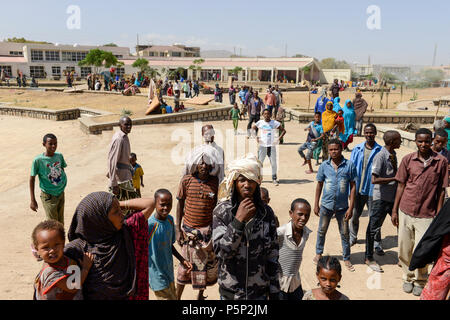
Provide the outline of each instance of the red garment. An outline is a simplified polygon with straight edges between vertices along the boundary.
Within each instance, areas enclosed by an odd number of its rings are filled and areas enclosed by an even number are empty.
[[[343,147],[344,150],[349,144],[353,142],[353,135],[354,134],[350,135],[345,143],[343,142],[342,141]]]
[[[428,281],[420,297],[421,300],[445,300],[449,291],[450,287],[450,235],[448,234],[444,237],[440,253],[437,260],[429,276]]]
[[[126,223],[129,227],[135,250],[137,283],[136,291],[135,295],[130,297],[129,300],[149,300],[149,289],[148,256],[148,246],[149,240],[148,223],[142,212],[136,212],[126,219]]]

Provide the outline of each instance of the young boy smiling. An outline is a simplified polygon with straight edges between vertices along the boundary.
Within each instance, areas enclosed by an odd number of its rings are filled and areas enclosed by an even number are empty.
[[[149,281],[150,287],[154,292],[158,300],[177,300],[174,279],[173,260],[172,255],[176,257],[189,271],[193,266],[180,255],[173,245],[175,242],[175,231],[173,218],[170,214],[172,207],[172,195],[167,189],[160,189],[155,192],[155,205],[156,213],[149,218],[148,222],[150,238],[149,243]]]
[[[47,220],[54,219],[64,224],[64,192],[67,182],[66,175],[64,169],[67,165],[62,154],[56,152],[57,146],[57,139],[54,134],[48,133],[43,138],[43,145],[47,151],[35,157],[32,164],[30,180],[29,179],[30,194],[31,200],[30,207],[33,211],[37,211],[38,207],[34,192],[35,186],[35,178],[37,174],[39,177],[39,184],[41,191],[40,197],[46,214]]]
[[[279,245],[279,261],[282,271],[280,275],[280,300],[301,300],[303,297],[303,292],[299,270],[302,260],[303,251],[307,240],[311,231],[306,225],[310,217],[311,207],[309,203],[304,199],[298,198],[291,203],[291,207],[289,213],[291,221],[277,229]]]

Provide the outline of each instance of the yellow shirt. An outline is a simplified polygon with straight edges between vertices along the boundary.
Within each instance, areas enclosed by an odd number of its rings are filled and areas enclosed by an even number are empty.
[[[134,172],[132,180],[134,188],[136,189],[140,189],[140,180],[142,175],[143,177],[144,173],[142,168],[139,164],[135,164],[137,165],[134,168]]]

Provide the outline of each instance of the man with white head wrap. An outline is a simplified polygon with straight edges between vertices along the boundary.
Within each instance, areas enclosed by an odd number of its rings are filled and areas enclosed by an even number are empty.
[[[183,168],[182,175],[185,175],[189,173],[188,165],[192,158],[192,154],[198,154],[199,150],[207,152],[211,155],[212,159],[212,163],[214,163],[214,167],[213,169],[216,174],[210,173],[213,175],[217,175],[220,184],[224,177],[224,153],[223,149],[214,142],[214,137],[215,133],[214,129],[212,125],[204,125],[202,128],[202,136],[204,140],[204,144],[195,148],[191,153],[187,155],[185,163],[185,167]]]
[[[177,273],[177,298],[180,300],[185,284],[192,284],[193,288],[199,290],[198,299],[204,300],[203,293],[207,286],[217,283],[217,261],[213,251],[212,242],[212,214],[217,201],[217,196],[219,183],[217,175],[220,169],[217,163],[217,151],[209,145],[202,145],[193,150],[189,156],[185,167],[186,173],[181,180],[177,197],[178,201],[176,219],[177,240],[182,249],[182,257],[191,263],[193,267],[191,271],[180,264]]]
[[[278,262],[278,247],[277,234],[274,213],[261,199],[260,191],[262,163],[252,154],[248,154],[245,158],[236,160],[230,163],[227,168],[228,174],[219,187],[219,202],[213,213],[213,241],[214,251],[218,260],[218,276],[219,290],[222,300],[236,300],[240,299],[255,300],[278,299],[280,289],[278,276],[281,269]]]

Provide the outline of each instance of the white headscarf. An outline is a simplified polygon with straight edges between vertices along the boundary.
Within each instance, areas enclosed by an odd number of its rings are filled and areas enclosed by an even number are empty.
[[[200,145],[193,149],[190,154],[186,157],[185,166],[182,173],[183,175],[190,174],[194,174],[196,170],[198,164],[201,164],[204,160],[206,164],[211,165],[212,168],[209,174],[213,176],[217,176],[220,170],[220,165],[222,161],[223,163],[222,157],[217,150],[213,147],[209,145]]]
[[[219,201],[225,201],[230,199],[233,191],[234,185],[234,181],[241,175],[245,176],[247,179],[252,180],[261,185],[262,179],[261,171],[262,169],[262,163],[251,152],[241,159],[237,159],[229,163],[227,167],[227,174],[225,178],[219,187],[218,196]]]

